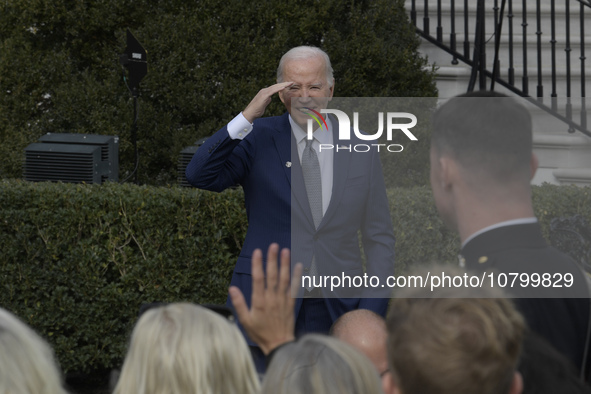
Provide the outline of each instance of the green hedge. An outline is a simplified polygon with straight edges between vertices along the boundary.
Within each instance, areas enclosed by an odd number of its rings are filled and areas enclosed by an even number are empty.
[[[64,371],[85,372],[118,366],[124,354],[127,338],[142,302],[186,300],[201,303],[223,303],[234,263],[245,235],[246,223],[241,190],[231,190],[218,194],[192,189],[110,184],[100,186],[10,181],[0,181],[0,305],[16,313],[52,342]],[[457,236],[444,227],[436,212],[429,187],[390,189],[391,214],[397,240],[396,253],[399,272],[416,262],[456,262],[459,243]],[[535,210],[547,234],[551,218],[579,213],[591,223],[591,188],[546,186],[534,188]]]
[[[213,133],[245,107],[260,89],[275,82],[276,69],[280,56],[291,47],[308,44],[322,47],[331,55],[336,77],[336,95],[344,97],[433,97],[437,95],[433,69],[425,69],[426,62],[417,52],[419,41],[404,9],[404,0],[291,0],[287,1],[261,0],[226,1],[214,0],[133,0],[74,1],[70,0],[13,0],[0,2],[0,131],[0,178],[20,178],[24,148],[46,132],[120,135],[120,179],[126,179],[135,163],[130,131],[133,113],[132,101],[123,81],[119,57],[126,45],[125,32],[128,27],[148,51],[148,74],[142,82],[139,104],[138,145],[140,152],[139,183],[163,186],[176,183],[177,160],[182,149]],[[285,112],[277,97],[269,106],[268,115]],[[397,165],[402,175],[407,166],[402,158]]]
[[[21,316],[32,326],[46,335],[55,347],[62,366],[66,370],[84,370],[115,365],[121,358],[130,326],[134,321],[142,302],[186,300],[201,303],[224,303],[232,267],[245,233],[246,224],[240,192],[234,190],[219,194],[203,192],[194,189],[141,187],[129,185],[74,185],[43,183],[37,184],[4,181],[0,185],[0,237],[2,248],[0,263],[0,304]]]
[[[404,270],[414,263],[439,262],[457,264],[460,243],[459,236],[447,229],[438,215],[430,187],[417,187],[408,189],[392,189],[388,191],[389,197],[391,214],[396,238],[396,258],[397,270]],[[564,243],[561,237],[551,237],[550,229],[552,220],[556,218],[569,217],[580,214],[590,227],[591,225],[591,187],[561,186],[546,184],[542,186],[534,186],[532,192],[534,211],[542,227],[543,234],[549,241],[554,246],[576,258],[581,254],[573,255],[576,251],[569,249],[573,244]],[[591,256],[591,236],[583,243],[577,243],[576,247],[586,248],[587,256]],[[591,228],[589,227],[583,235],[591,234]],[[591,265],[591,260],[586,262]]]

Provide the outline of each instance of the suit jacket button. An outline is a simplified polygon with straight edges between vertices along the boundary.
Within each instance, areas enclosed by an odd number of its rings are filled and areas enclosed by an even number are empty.
[[[311,270],[310,269],[306,267],[306,268],[303,269],[304,272],[307,273]]]
[[[318,235],[314,235],[313,238],[314,241],[317,241],[318,239]]]

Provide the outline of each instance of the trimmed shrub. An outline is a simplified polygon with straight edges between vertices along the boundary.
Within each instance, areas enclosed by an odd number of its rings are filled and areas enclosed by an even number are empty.
[[[457,263],[460,242],[458,237],[454,232],[447,228],[439,217],[434,202],[430,187],[424,186],[406,189],[388,189],[388,196],[390,204],[390,212],[396,239],[395,254],[395,268],[398,273],[402,273],[409,267],[416,263],[440,262],[445,263]]]
[[[234,189],[218,195],[193,189],[140,187],[131,185],[106,184],[102,186],[15,182],[0,183],[0,236],[2,248],[0,263],[0,305],[11,310],[48,338],[55,348],[64,371],[84,371],[117,365],[124,353],[127,336],[142,303],[158,301],[168,302],[184,300],[197,303],[224,303],[233,266],[245,234],[246,224],[241,193]]]
[[[434,72],[424,69],[426,62],[416,52],[419,42],[404,10],[403,0],[355,1],[332,0],[279,2],[267,0],[230,1],[206,0],[191,2],[175,0],[159,1],[106,0],[99,2],[61,0],[16,0],[0,4],[0,78],[2,85],[0,92],[0,153],[0,178],[20,178],[24,148],[47,132],[120,135],[120,179],[127,179],[135,164],[131,130],[133,112],[132,101],[123,81],[119,57],[125,47],[125,29],[129,28],[148,51],[148,76],[142,81],[139,102],[138,144],[140,154],[139,183],[162,185],[175,184],[179,152],[199,139],[210,135],[243,109],[260,89],[274,83],[279,58],[289,48],[304,44],[320,46],[330,54],[334,64],[337,95],[355,97],[435,96]],[[266,115],[275,115],[284,112],[282,104],[275,98]],[[396,165],[404,172],[404,158]],[[424,182],[424,173],[415,182]]]
[[[54,183],[34,183],[0,180],[0,245],[2,252],[0,263],[0,305],[16,313],[51,342],[65,371],[85,372],[119,366],[125,351],[126,342],[142,302],[168,302],[183,301],[220,304],[225,302],[231,273],[245,235],[247,223],[241,190],[228,190],[220,194],[179,187],[170,188],[111,184],[99,185],[77,185]],[[426,187],[388,189],[396,240],[396,264],[399,275],[415,263],[438,261],[457,265],[459,238],[443,225],[437,214],[430,189]],[[534,188],[534,205],[545,234],[549,234],[551,218],[579,214],[591,223],[591,188],[545,186]]]

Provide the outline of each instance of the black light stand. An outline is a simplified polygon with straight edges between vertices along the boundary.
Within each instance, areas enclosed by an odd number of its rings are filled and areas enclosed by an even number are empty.
[[[120,57],[120,63],[128,72],[128,76],[123,76],[126,84],[133,98],[134,113],[134,117],[131,130],[131,136],[135,154],[135,167],[132,172],[123,182],[127,181],[134,175],[134,183],[138,183],[137,171],[139,166],[139,154],[137,144],[138,99],[140,94],[139,85],[141,81],[147,73],[147,52],[139,42],[128,29],[127,32],[127,46],[124,53]]]

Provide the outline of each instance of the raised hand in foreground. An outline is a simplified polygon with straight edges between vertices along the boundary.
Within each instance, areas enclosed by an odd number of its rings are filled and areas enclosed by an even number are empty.
[[[279,249],[279,245],[275,243],[270,245],[267,253],[266,276],[263,270],[263,258],[261,249],[254,250],[252,257],[252,293],[251,306],[249,310],[242,292],[236,286],[229,287],[229,294],[239,320],[250,339],[259,345],[264,354],[268,355],[275,348],[285,343],[295,340],[294,332],[295,322],[294,309],[295,299],[291,294],[296,294],[300,283],[302,272],[302,263],[296,264],[293,273],[293,279],[290,287],[290,250],[285,248],[281,250],[279,272],[277,261]]]

